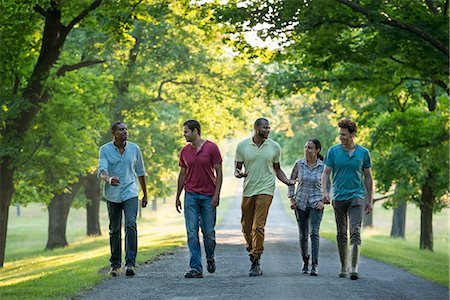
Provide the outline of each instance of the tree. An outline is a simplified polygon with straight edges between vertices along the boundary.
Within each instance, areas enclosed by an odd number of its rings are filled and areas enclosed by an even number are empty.
[[[54,66],[60,55],[65,41],[71,30],[101,4],[102,0],[94,0],[89,5],[83,6],[77,3],[68,5],[63,18],[61,5],[54,1],[47,2],[43,5],[36,4],[32,9],[41,15],[45,20],[40,39],[40,49],[33,35],[42,23],[31,10],[30,6],[22,2],[2,2],[2,33],[5,38],[0,51],[2,55],[1,61],[3,66],[7,66],[4,73],[6,78],[1,97],[2,101],[1,105],[4,112],[1,124],[1,136],[0,187],[1,191],[0,200],[0,268],[4,262],[8,216],[8,210],[14,191],[14,174],[17,169],[16,160],[18,154],[17,150],[21,148],[24,136],[30,127],[42,104],[47,103],[49,95],[45,88],[45,84]],[[27,50],[34,50],[33,55],[25,61],[32,62],[38,52],[37,62],[26,66],[20,59],[27,55]],[[24,23],[17,28],[23,27],[24,31],[11,30],[11,26],[18,23]],[[7,41],[14,41],[12,48]],[[21,21],[30,19],[30,23]],[[31,40],[31,47],[29,46],[28,40]],[[16,53],[10,50],[18,50]],[[12,25],[3,26],[8,23]]]

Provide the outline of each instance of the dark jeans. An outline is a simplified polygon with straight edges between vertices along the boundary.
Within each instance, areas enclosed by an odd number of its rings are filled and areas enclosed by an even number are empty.
[[[138,197],[134,197],[120,203],[116,203],[107,201],[108,214],[110,223],[109,224],[110,246],[111,254],[110,263],[111,261],[111,267],[121,267],[122,249],[121,230],[122,232],[122,210],[125,217],[125,266],[135,266],[135,262],[137,253],[137,231],[136,220],[138,209]]]
[[[350,245],[361,245],[361,227],[365,205],[364,200],[359,198],[355,198],[349,200],[333,201],[337,230],[337,241],[338,245],[348,245],[348,224],[350,221]]]
[[[201,252],[199,237],[199,226],[202,231],[205,251],[207,259],[213,259],[216,245],[215,235],[216,213],[216,208],[211,206],[212,196],[199,194],[190,192],[185,192],[184,210],[185,222],[187,231],[188,245],[190,252],[190,268],[199,272],[202,273]]]
[[[295,211],[296,217],[299,229],[299,239],[302,255],[303,256],[308,256],[308,234],[311,239],[311,254],[312,258],[318,261],[320,236],[319,234],[320,226],[323,214],[323,209],[319,210],[309,207],[304,211],[296,207]]]

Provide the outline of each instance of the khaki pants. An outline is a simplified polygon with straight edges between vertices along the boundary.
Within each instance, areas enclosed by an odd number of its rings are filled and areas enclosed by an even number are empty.
[[[241,225],[242,223],[242,229],[246,242],[246,249],[254,256],[259,257],[264,249],[264,230],[269,210],[273,197],[272,195],[261,194],[263,195],[256,195],[249,197],[243,197],[241,206],[242,212]]]
[[[350,245],[361,245],[361,226],[365,207],[365,203],[363,199],[357,198],[352,198],[354,199],[339,201],[333,201],[337,230],[337,241],[338,245],[348,245],[348,223],[350,223]]]

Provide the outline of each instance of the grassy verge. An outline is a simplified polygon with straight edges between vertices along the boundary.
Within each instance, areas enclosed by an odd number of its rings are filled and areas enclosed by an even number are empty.
[[[10,213],[6,254],[7,259],[3,269],[0,269],[0,291],[1,299],[58,299],[76,296],[84,290],[89,289],[107,277],[109,258],[108,221],[105,203],[102,203],[100,216],[103,234],[101,237],[89,238],[85,236],[86,224],[85,209],[72,209],[69,216],[67,230],[67,238],[70,245],[66,248],[49,251],[44,250],[47,237],[48,216],[46,211],[41,205],[33,204],[21,209],[21,216],[16,216],[15,208],[11,208]],[[137,260],[138,265],[150,260],[185,243],[186,239],[183,214],[179,214],[175,211],[173,199],[168,199],[167,203],[158,203],[158,211],[151,211],[149,207],[142,211],[142,218],[138,219],[139,249]],[[235,184],[225,177],[221,202],[218,212],[218,221],[222,220],[224,215],[235,195]]]
[[[398,239],[390,238],[390,229],[392,218],[392,211],[387,210],[382,207],[380,202],[376,202],[374,206],[373,228],[364,228],[363,233],[363,238],[362,255],[380,261],[393,265],[424,278],[435,282],[447,287],[449,287],[449,230],[448,226],[450,209],[446,209],[441,212],[433,215],[434,252],[419,249],[420,225],[420,210],[412,205],[408,206],[407,212],[406,239]],[[336,228],[332,206],[326,206],[321,226],[321,236],[335,243]],[[282,201],[286,210],[291,217],[295,220],[295,218],[289,207],[289,201],[285,196],[287,193],[287,188],[283,186],[279,186],[278,188],[282,197]]]

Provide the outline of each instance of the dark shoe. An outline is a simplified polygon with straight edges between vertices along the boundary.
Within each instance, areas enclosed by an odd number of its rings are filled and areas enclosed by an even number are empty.
[[[341,265],[341,270],[338,274],[338,277],[343,278],[347,277],[348,274],[345,270],[344,272],[345,268],[342,266]]]
[[[216,267],[215,260],[213,259],[207,259],[207,271],[210,273],[214,273],[216,269]]]
[[[191,270],[185,274],[185,278],[203,278],[203,277],[202,273],[199,272],[195,270]]]
[[[318,276],[318,260],[314,258],[312,260],[312,265],[310,275],[313,276]]]
[[[350,248],[351,248],[351,255],[350,253],[351,259],[351,266],[350,279],[352,280],[356,280],[359,278],[358,269],[359,260],[360,254],[360,245],[353,244]]]
[[[109,272],[109,275],[113,277],[118,277],[120,274],[120,268],[116,267],[112,267]]]
[[[257,276],[261,276],[263,274],[261,269],[260,267],[260,263],[259,259],[255,261],[252,264],[249,274],[250,277]]]
[[[303,260],[302,273],[304,274],[308,274],[309,264],[309,257],[311,256],[307,255],[309,256],[303,256]]]
[[[137,274],[134,266],[126,266],[125,270],[125,274],[127,277],[131,277],[136,275]]]

